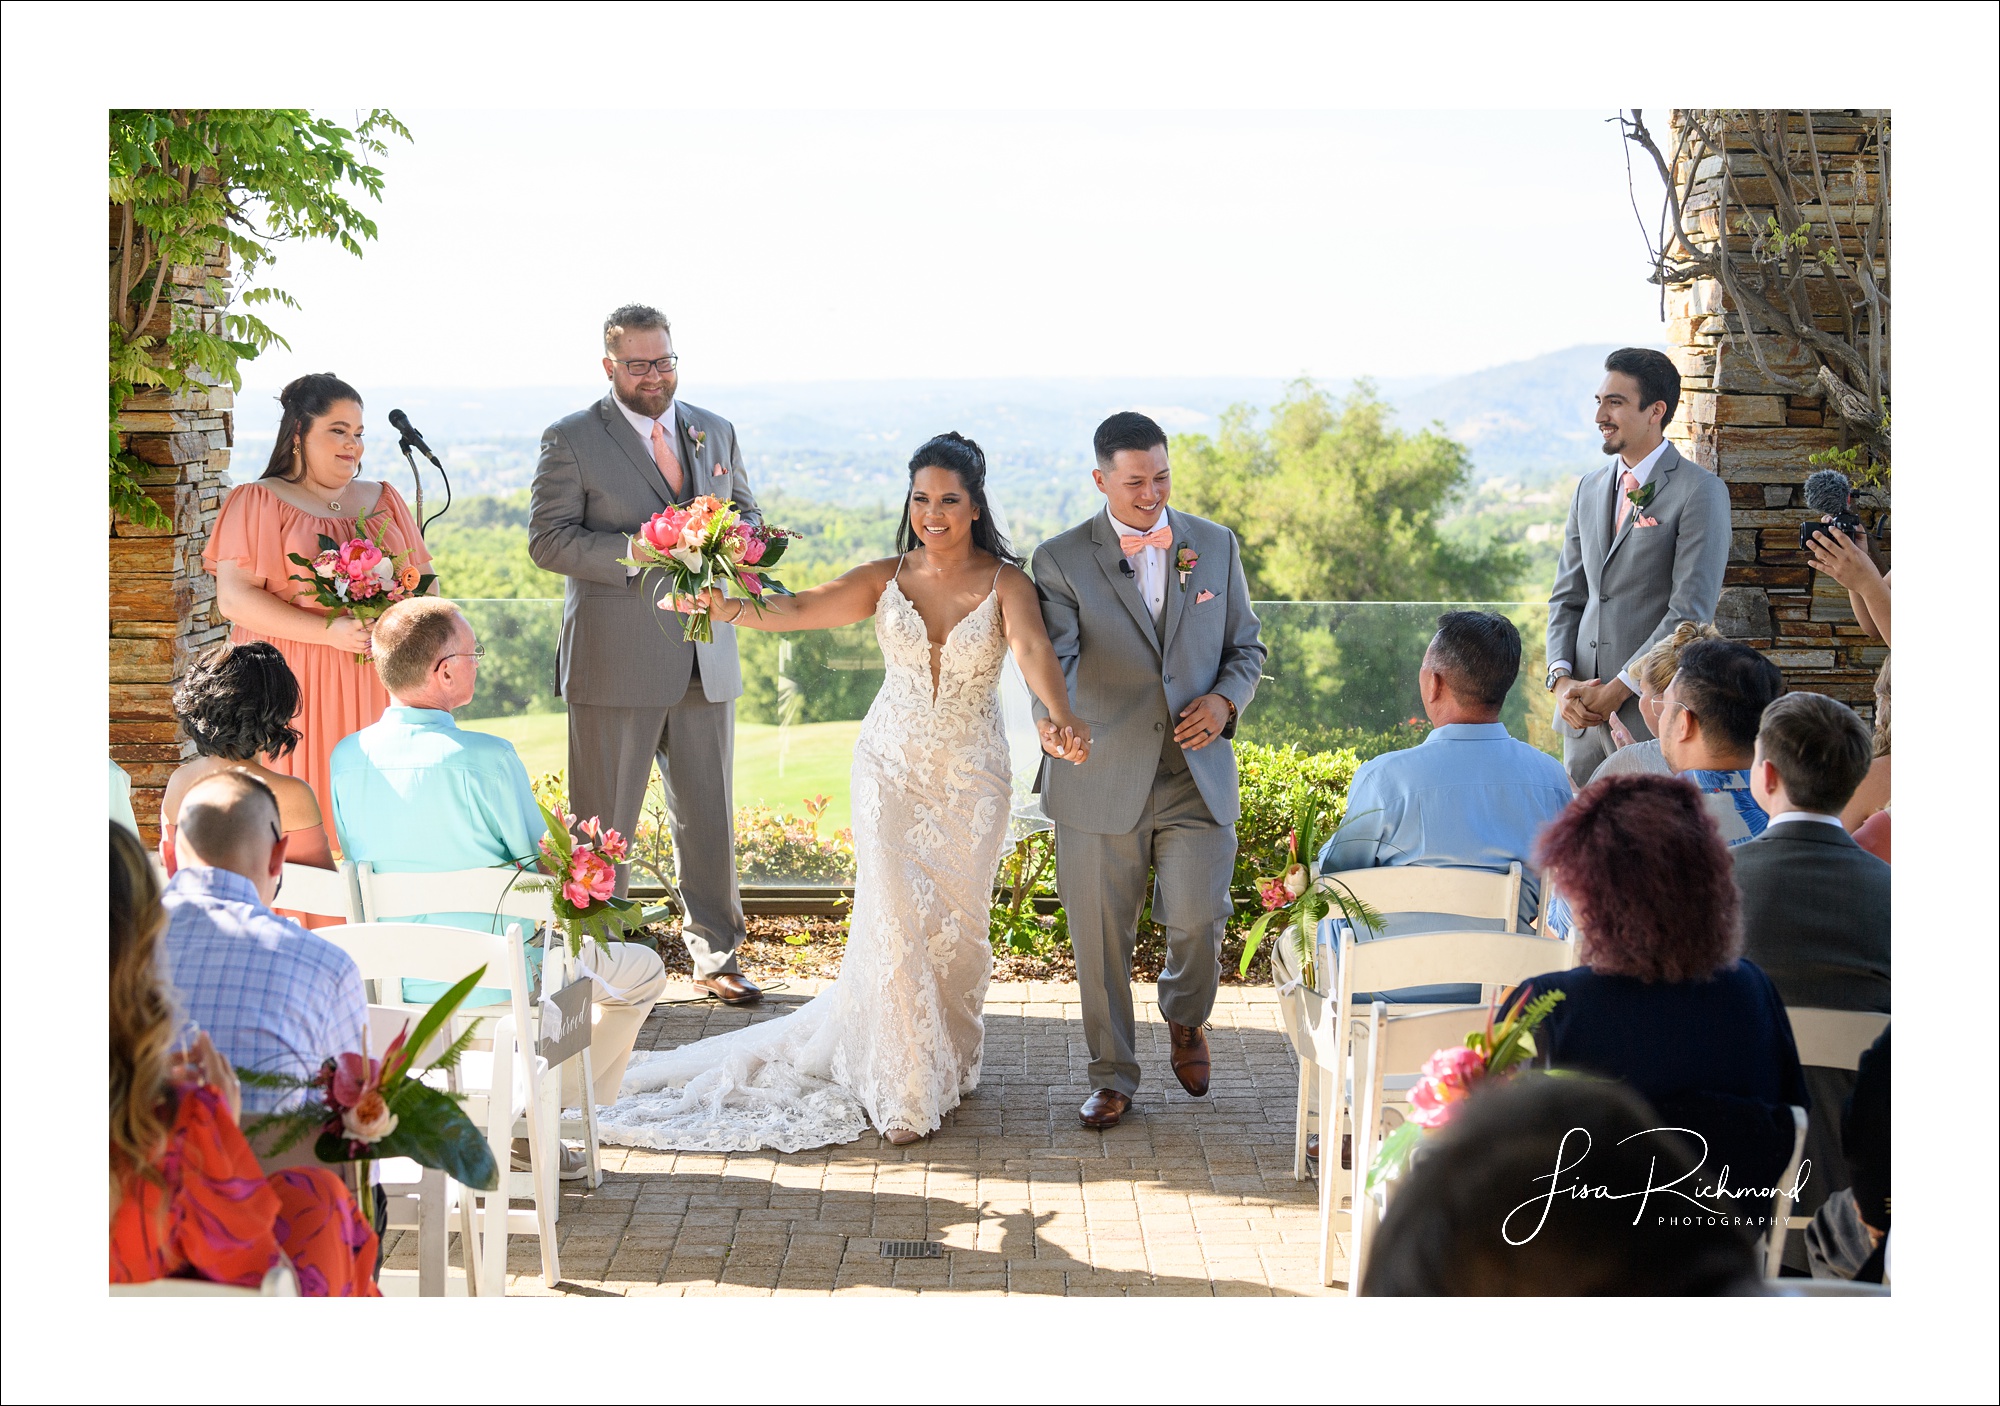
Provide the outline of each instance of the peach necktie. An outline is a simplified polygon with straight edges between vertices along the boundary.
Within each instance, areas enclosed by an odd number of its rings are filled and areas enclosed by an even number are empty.
[[[653,424],[651,443],[654,460],[668,485],[674,498],[681,498],[684,490],[684,479],[682,467],[660,422],[656,420]]]
[[[1634,508],[1633,501],[1628,495],[1639,488],[1638,480],[1630,470],[1626,470],[1621,477],[1621,492],[1614,530],[1614,536],[1623,529]]]

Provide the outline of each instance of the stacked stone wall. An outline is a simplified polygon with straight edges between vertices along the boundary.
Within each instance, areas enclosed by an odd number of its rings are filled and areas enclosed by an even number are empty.
[[[226,488],[233,433],[233,397],[229,387],[212,385],[177,392],[146,391],[129,398],[117,422],[120,443],[149,467],[135,478],[170,520],[164,528],[141,527],[111,514],[109,552],[109,740],[111,757],[131,775],[134,812],[148,845],[156,843],[160,802],[168,775],[195,751],[176,723],[172,707],[172,689],[195,652],[226,637],[228,626],[216,609],[214,581],[204,570],[200,558]],[[219,318],[203,283],[227,273],[227,252],[219,247],[201,268],[177,268],[145,332],[164,339],[174,315]],[[112,210],[112,238],[116,240],[118,219]]]
[[[1799,524],[1811,517],[1801,493],[1814,452],[1848,445],[1837,415],[1818,398],[1791,394],[1771,376],[1810,381],[1819,361],[1796,340],[1759,325],[1768,376],[1743,335],[1743,321],[1715,282],[1668,290],[1669,350],[1683,378],[1683,407],[1669,431],[1676,448],[1725,480],[1732,502],[1732,546],[1716,623],[1725,633],[1765,652],[1784,670],[1789,687],[1835,696],[1872,719],[1873,685],[1886,651],[1856,624],[1844,588],[1812,569],[1798,541]],[[1880,191],[1880,158],[1863,140],[1882,114],[1871,111],[1813,111],[1814,140],[1828,167],[1828,197],[1843,225],[1871,220]],[[1747,202],[1756,225],[1775,212],[1769,181],[1748,148],[1707,160],[1684,212],[1686,233],[1707,247],[1720,235],[1720,184],[1725,159],[1734,201]],[[1852,291],[1828,270],[1813,270],[1805,280],[1817,326],[1832,334],[1843,330],[1835,298]],[[1859,508],[1869,529],[1884,528],[1876,540],[1878,562],[1889,569],[1886,502]],[[1874,274],[1886,289],[1890,248],[1885,225]],[[1799,203],[1802,215],[1823,227],[1828,212],[1815,201]],[[1842,250],[1851,261],[1862,258],[1860,243],[1848,239]],[[1804,123],[1795,119],[1795,138],[1804,143]],[[1731,224],[1731,241],[1747,243]],[[1684,165],[1674,176],[1679,183],[1689,175]]]

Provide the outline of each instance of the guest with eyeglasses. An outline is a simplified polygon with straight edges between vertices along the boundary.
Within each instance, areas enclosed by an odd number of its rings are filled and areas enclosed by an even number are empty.
[[[473,701],[483,649],[462,613],[449,602],[426,598],[393,605],[375,625],[375,666],[392,701],[378,722],[342,740],[332,761],[335,823],[346,856],[381,873],[438,873],[515,865],[534,870],[545,827],[526,769],[507,739],[458,727],[452,713]],[[587,946],[584,959],[595,980],[592,1058],[597,1103],[614,1101],[640,1027],[666,985],[664,967],[658,954],[641,944],[613,942]],[[441,924],[490,932],[504,932],[507,920],[490,911],[384,915],[383,921]],[[428,1003],[444,993],[445,982],[404,980],[403,1000]],[[466,1007],[505,1003],[508,988],[481,986],[470,993]],[[586,1173],[581,1153],[565,1148],[561,1174],[572,1179]],[[530,976],[539,976],[541,948],[528,947]],[[565,1093],[569,1105],[580,1103],[580,1092]],[[516,1146],[516,1159],[525,1163],[526,1146]]]
[[[262,768],[300,778],[312,788],[322,814],[330,812],[329,757],[340,738],[375,721],[389,701],[365,659],[372,627],[347,614],[329,614],[295,576],[311,574],[291,556],[317,557],[322,537],[342,541],[355,537],[358,521],[389,555],[408,554],[407,564],[422,573],[431,560],[417,523],[393,485],[360,477],[364,448],[363,405],[358,391],[332,374],[311,374],[294,379],[279,395],[282,414],[271,455],[261,477],[230,490],[203,552],[204,567],[216,580],[216,607],[232,624],[231,642],[267,641],[278,650],[297,682],[300,702],[288,725],[299,734],[294,748],[262,755]]]

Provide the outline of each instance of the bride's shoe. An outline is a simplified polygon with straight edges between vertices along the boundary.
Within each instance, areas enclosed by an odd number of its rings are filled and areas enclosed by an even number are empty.
[[[882,1134],[884,1140],[893,1146],[901,1147],[915,1144],[923,1139],[923,1135],[912,1130],[898,1127],[889,1129]]]

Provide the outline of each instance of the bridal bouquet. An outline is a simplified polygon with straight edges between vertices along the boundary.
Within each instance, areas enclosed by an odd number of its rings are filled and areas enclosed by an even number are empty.
[[[343,612],[361,619],[376,619],[393,604],[428,591],[435,578],[409,563],[410,552],[391,554],[382,540],[379,516],[372,535],[365,515],[356,519],[354,535],[343,542],[320,534],[318,556],[309,559],[297,553],[287,554],[290,561],[307,569],[308,574],[288,578],[308,586],[318,604],[330,610],[329,622]],[[356,654],[356,662],[365,662],[370,655]]]
[[[734,506],[706,494],[685,505],[656,514],[632,536],[634,557],[620,560],[620,564],[666,574],[670,594],[659,602],[660,609],[672,608],[685,615],[684,640],[706,642],[713,640],[710,614],[694,600],[703,589],[734,584],[753,609],[763,610],[761,598],[766,592],[782,595],[792,594],[770,574],[791,539],[802,534],[743,521]]]
[[[1478,1084],[1508,1076],[1537,1053],[1532,1033],[1566,996],[1560,989],[1533,997],[1532,986],[1522,989],[1521,998],[1509,1015],[1496,1024],[1494,1008],[1490,1008],[1484,1030],[1469,1032],[1462,1045],[1436,1051],[1423,1066],[1417,1083],[1411,1090],[1412,1117],[1385,1137],[1367,1175],[1366,1187],[1370,1192],[1401,1175],[1407,1168],[1425,1132],[1446,1125]]]
[[[1351,923],[1379,930],[1382,916],[1339,880],[1330,876],[1311,877],[1307,864],[1331,837],[1330,812],[1324,803],[1326,793],[1303,783],[1293,793],[1294,822],[1288,834],[1284,866],[1278,875],[1258,880],[1258,893],[1263,912],[1248,930],[1238,974],[1246,976],[1268,929],[1275,924],[1293,939],[1297,969],[1305,986],[1321,990],[1315,960],[1317,924],[1337,912]]]
[[[593,817],[581,822],[558,803],[553,805],[537,797],[548,833],[539,843],[544,873],[519,884],[526,891],[549,891],[557,918],[562,922],[572,955],[579,954],[585,935],[599,942],[617,941],[624,932],[644,924],[641,905],[615,895],[615,865],[625,859],[629,849],[625,838]]]
[[[252,1119],[243,1130],[248,1135],[277,1132],[270,1156],[283,1152],[316,1130],[315,1155],[325,1163],[364,1162],[375,1158],[404,1157],[443,1172],[467,1187],[487,1191],[498,1187],[498,1170],[487,1139],[458,1105],[462,1096],[431,1086],[423,1076],[453,1067],[478,1030],[477,1021],[420,1070],[416,1058],[485,975],[484,965],[457,983],[424,1013],[413,1029],[406,1026],[377,1061],[364,1049],[325,1059],[319,1071],[309,1078],[238,1069],[243,1084],[309,1092],[301,1106]]]

